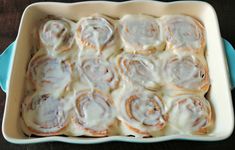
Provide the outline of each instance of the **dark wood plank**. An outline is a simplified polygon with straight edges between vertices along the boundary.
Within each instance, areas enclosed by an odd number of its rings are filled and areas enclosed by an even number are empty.
[[[0,133],[0,145],[1,149],[29,149],[34,150],[49,149],[53,150],[75,149],[84,149],[88,150],[101,149],[121,149],[125,150],[132,149],[192,149],[190,150],[199,149],[208,149],[208,148],[216,150],[217,149],[231,149],[234,145],[235,137],[234,132],[231,137],[226,140],[217,142],[203,142],[181,141],[171,141],[159,143],[145,144],[138,144],[128,143],[114,142],[95,145],[77,145],[61,143],[56,142],[52,143],[47,143],[28,145],[17,145],[9,143],[4,139],[2,133]],[[16,38],[19,24],[21,16],[25,8],[30,4],[35,2],[39,2],[41,0],[0,0],[0,53]],[[231,0],[220,0],[222,1],[207,0],[215,9],[217,13],[219,20],[221,32],[221,35],[235,45],[235,30],[233,29],[235,26],[235,15],[234,11],[235,5],[235,1]],[[2,123],[2,120],[5,102],[5,93],[0,89],[0,123]],[[75,2],[78,0],[70,0],[66,1],[60,0],[56,0],[59,2]],[[235,90],[232,91],[233,99],[235,99]]]

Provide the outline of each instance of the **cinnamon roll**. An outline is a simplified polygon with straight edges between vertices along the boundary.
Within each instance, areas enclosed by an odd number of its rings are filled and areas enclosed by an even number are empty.
[[[160,19],[162,19],[167,43],[166,49],[178,49],[190,51],[195,53],[204,54],[205,45],[206,45],[205,33],[203,25],[198,21],[197,20],[192,18],[192,17],[181,15],[170,15],[168,16],[164,16]]]
[[[64,107],[64,99],[58,99],[54,97],[49,94],[42,94],[36,93],[31,96],[28,96],[24,101],[22,105],[22,117],[26,126],[27,126],[28,130],[33,134],[41,136],[46,136],[57,135],[62,134],[64,129],[65,129],[68,124],[68,120],[69,116],[68,117],[68,112]]]
[[[96,89],[92,91],[88,90],[80,91],[77,96],[75,102],[75,115],[73,119],[76,123],[79,130],[80,129],[85,130],[85,135],[90,136],[94,136],[98,137],[103,136],[108,136],[111,126],[114,124],[115,120],[115,111],[112,98],[110,96],[106,95],[100,91]]]
[[[205,98],[194,95],[182,95],[177,97],[173,98],[173,104],[171,110],[170,108],[169,117],[169,124],[180,133],[199,134],[205,134],[207,133],[212,122],[212,116],[211,107],[209,103]]]
[[[40,27],[38,32],[40,40],[41,46],[42,47],[50,52],[54,53],[58,53],[71,49],[71,48],[73,45],[74,41],[74,37],[73,28],[74,24],[73,22],[66,19],[62,19],[54,17],[49,17],[43,21]]]
[[[157,50],[162,50],[164,47],[164,38],[161,23],[156,19],[152,17],[144,15],[124,15],[120,20],[120,28],[119,28],[121,39],[123,43],[125,51],[128,52],[147,54],[153,52]]]
[[[103,91],[108,91],[117,88],[119,81],[119,77],[117,71],[115,67],[112,63],[107,61],[100,58],[83,58],[82,57],[80,65],[79,63],[78,66],[82,82],[85,83],[83,82],[90,84],[91,87],[94,87],[99,89]]]
[[[96,16],[85,17],[80,19],[78,23],[76,34],[78,35],[76,35],[78,42],[78,44],[83,46],[84,47],[90,47],[94,48],[99,51],[101,51],[108,46],[113,43],[114,37],[115,37],[114,32],[114,26],[108,18],[100,15],[96,15]]]
[[[58,58],[51,58],[53,57],[47,55],[41,51],[39,51],[39,52],[35,54],[33,58],[31,60],[28,67],[27,74],[28,79],[34,89],[35,90],[39,90],[44,91],[48,93],[60,93],[67,89],[71,80],[71,71],[70,64],[65,60],[61,60]]]
[[[125,95],[120,99],[119,110],[119,118],[125,125],[129,130],[131,130],[133,135],[141,135],[144,137],[148,137],[153,135],[161,130],[165,127],[167,120],[167,114],[166,116],[164,105],[161,99],[155,93],[151,93],[147,91],[140,91],[136,90]]]
[[[135,54],[129,54],[123,53],[125,54],[119,55],[118,60],[118,67],[121,73],[127,81],[131,81],[131,82],[145,87],[146,88],[151,89],[155,89],[158,87],[159,79],[160,79],[158,74],[159,68],[158,64],[153,60],[157,58],[148,57],[143,55]]]
[[[169,87],[178,90],[198,91],[207,92],[209,88],[210,84],[208,70],[207,66],[205,62],[204,58],[198,57],[193,55],[181,53],[180,54],[168,52],[167,52],[161,57],[163,60],[162,69],[161,74],[162,72],[162,76],[166,83],[165,87]]]

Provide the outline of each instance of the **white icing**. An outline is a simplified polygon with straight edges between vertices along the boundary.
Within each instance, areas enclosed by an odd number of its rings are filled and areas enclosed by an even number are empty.
[[[206,66],[200,61],[195,56],[182,53],[180,54],[175,54],[171,52],[165,52],[165,56],[161,57],[163,61],[162,69],[162,76],[167,83],[171,83],[182,88],[197,90],[200,90],[200,88],[207,84],[209,84],[208,77],[208,73],[206,69]]]
[[[80,33],[79,32],[79,37],[81,41],[88,45],[93,46],[98,50],[102,50],[103,47],[112,39],[114,32],[113,26],[104,18],[100,17],[83,17],[78,23],[78,29]]]
[[[96,131],[100,131],[108,129],[109,126],[114,122],[115,116],[115,111],[113,107],[112,100],[108,97],[107,97],[96,91],[86,91],[78,94],[78,98],[76,100],[76,116],[78,119],[78,123],[82,125],[85,128],[91,129]]]
[[[62,51],[71,48],[74,40],[74,35],[72,31],[72,24],[71,20],[70,22],[65,19],[60,19],[62,20],[56,19],[58,20],[54,19],[52,20],[48,20],[43,24],[41,26],[39,32],[40,39],[46,49],[50,51],[52,50],[55,51]]]
[[[142,132],[148,132],[151,136],[151,132],[158,131],[163,128],[166,122],[164,118],[165,113],[165,109],[162,102],[159,98],[159,97],[155,95],[152,93],[147,92],[147,91],[140,90],[138,91],[134,91],[123,95],[120,100],[120,104],[118,105],[119,111],[119,115],[118,113],[119,118],[129,125],[141,131]]]
[[[163,23],[165,30],[165,34],[168,45],[167,43],[168,48],[173,48],[189,49],[195,51],[197,51],[197,49],[203,49],[204,47],[204,43],[205,39],[204,34],[204,29],[201,24],[192,18],[187,16],[179,15],[173,15],[169,16],[166,16],[162,17]]]
[[[159,19],[143,15],[125,15],[119,20],[115,20],[99,15],[101,16],[81,17],[75,27],[71,21],[65,19],[59,20],[50,20],[41,25],[39,36],[42,46],[40,51],[34,55],[30,62],[27,77],[31,82],[27,84],[26,98],[22,104],[22,118],[25,125],[35,131],[28,131],[25,133],[47,136],[55,134],[73,136],[95,136],[130,135],[137,137],[159,136],[171,134],[193,134],[205,124],[210,123],[208,119],[210,115],[210,107],[206,100],[201,99],[203,106],[195,106],[189,96],[185,96],[188,102],[181,106],[177,104],[175,91],[180,91],[171,88],[167,89],[166,86],[171,85],[183,88],[182,91],[185,95],[185,89],[198,89],[204,85],[209,84],[206,64],[204,58],[198,58],[198,55],[176,49],[164,51],[152,51],[164,49],[164,38],[162,22],[165,24],[167,19],[163,18]],[[198,35],[184,34],[193,30],[195,24],[201,31],[202,28],[194,22],[194,25],[189,24],[184,26],[184,28],[179,27],[174,36],[178,40],[167,38],[168,45],[172,44],[176,47],[182,47],[186,45],[191,48],[198,48],[200,41],[196,38],[203,35]],[[71,49],[57,55],[52,55],[51,51],[59,51],[64,50],[67,48]],[[73,34],[76,34],[76,43],[72,47]],[[127,101],[131,96],[137,96],[128,105]],[[72,37],[66,43],[64,39],[70,33]],[[117,22],[120,26],[119,30],[120,36],[116,32]],[[199,115],[199,121],[194,127],[195,120]],[[192,111],[187,108],[188,104],[193,107]],[[183,45],[178,45],[177,40],[182,41]],[[168,113],[170,113],[170,122],[168,122]],[[145,54],[151,50],[151,55]],[[49,97],[43,98],[43,95],[49,95]],[[124,46],[124,53],[120,45]],[[128,34],[125,32],[128,27]],[[202,79],[201,74],[205,74]],[[164,97],[169,95],[169,99]],[[169,127],[172,131],[168,132]]]
[[[90,83],[90,85],[98,88],[104,91],[108,91],[109,89],[113,89],[116,87],[119,80],[118,77],[118,75],[113,65],[107,61],[100,59],[92,58],[88,58],[86,59],[82,59],[81,62],[80,67],[81,79],[82,80],[84,81],[84,79]]]
[[[203,128],[207,127],[210,121],[211,113],[210,106],[206,99],[194,96],[186,95],[187,96],[182,96],[174,98],[174,101],[172,107],[170,111],[169,120],[170,124],[176,128],[181,133],[189,133],[196,132]]]
[[[131,110],[136,110],[138,106],[139,108],[139,110],[137,111],[133,111],[133,115],[138,121],[144,123],[142,124],[151,125],[155,125],[158,121],[157,122],[156,118],[159,118],[161,115],[159,111],[155,111],[152,113],[149,112],[153,110],[155,106],[154,106],[153,102],[147,101],[141,101],[141,99],[136,99],[136,101],[133,101],[131,105]]]
[[[119,59],[119,68],[122,73],[128,80],[138,84],[146,87],[149,88],[155,87],[158,83],[160,79],[159,76],[159,67],[157,63],[151,57],[147,57],[143,55],[133,54],[122,54]]]
[[[84,121],[86,126],[91,126],[91,127],[96,125],[96,124],[100,123],[99,120],[96,119],[99,118],[101,116],[103,115],[101,114],[105,114],[104,111],[100,105],[95,102],[93,102],[86,106],[86,108],[83,108],[85,118]],[[95,109],[95,114],[94,112]]]
[[[148,51],[148,50],[153,48],[157,49],[161,49],[161,45],[163,44],[163,40],[164,40],[160,22],[152,17],[143,15],[126,15],[121,18],[120,23],[120,33],[122,41],[123,41],[125,50],[138,52],[139,51]]]
[[[38,52],[39,53],[35,55],[30,62],[28,70],[28,73],[32,81],[35,85],[37,90],[38,89],[39,89],[48,93],[61,93],[66,87],[70,81],[71,79],[69,64],[68,64],[64,61],[41,54]]]
[[[62,100],[60,100],[50,96],[49,94],[40,95],[36,93],[32,96],[30,96],[26,98],[22,106],[22,116],[25,122],[26,126],[27,126],[32,129],[39,133],[50,133],[57,132],[63,128],[64,128],[67,123],[68,114],[64,109]]]

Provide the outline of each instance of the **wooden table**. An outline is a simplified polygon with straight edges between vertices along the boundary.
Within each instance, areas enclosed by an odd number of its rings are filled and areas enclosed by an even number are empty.
[[[182,149],[205,149],[212,148],[215,150],[231,148],[235,145],[235,134],[233,133],[231,137],[223,141],[215,142],[203,142],[181,141],[171,141],[158,143],[146,144],[136,144],[117,142],[113,142],[95,145],[75,145],[63,143],[48,143],[28,145],[17,145],[9,143],[4,139],[2,133],[0,133],[0,150],[7,149],[25,149],[40,150],[49,149],[53,150],[66,149],[85,149],[89,150],[102,149],[121,149],[125,150],[132,149]],[[41,0],[0,0],[0,52],[2,52],[11,42],[15,40],[17,33],[21,16],[24,10],[29,4],[40,1]],[[215,9],[217,13],[219,20],[222,37],[226,38],[228,40],[235,45],[235,9],[235,1],[229,0],[207,0]],[[1,125],[4,110],[5,100],[5,93],[0,89],[0,119]],[[232,91],[233,98],[235,101],[235,90]],[[78,0],[70,0],[66,2],[74,2]]]

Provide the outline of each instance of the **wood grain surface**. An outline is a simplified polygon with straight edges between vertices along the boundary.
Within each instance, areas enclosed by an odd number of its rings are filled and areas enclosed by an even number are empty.
[[[1,131],[0,133],[0,150],[4,150],[7,149],[12,150],[16,149],[18,150],[22,149],[39,150],[47,150],[45,149],[56,150],[75,149],[79,150],[83,149],[87,150],[91,150],[102,149],[102,150],[109,149],[119,150],[140,149],[153,149],[151,150],[167,149],[171,150],[178,149],[188,149],[192,150],[197,149],[212,149],[216,150],[227,149],[232,149],[235,145],[235,136],[234,132],[227,140],[216,142],[205,142],[185,141],[181,141],[177,140],[158,143],[144,144],[129,143],[119,142],[111,142],[102,144],[86,145],[77,145],[62,143],[55,142],[51,143],[46,143],[27,145],[17,145],[9,143],[5,140]],[[0,53],[13,41],[14,41],[17,35],[20,20],[22,14],[24,10],[28,5],[32,3],[38,2],[41,0],[0,0]],[[219,20],[220,25],[221,35],[229,41],[235,46],[235,0],[207,0],[215,9],[217,13]],[[0,88],[0,123],[2,126],[2,119],[4,110],[5,102],[5,94]],[[70,0],[66,1],[58,0],[58,2],[77,2],[77,0]],[[235,90],[232,91],[233,98],[235,101]]]

